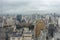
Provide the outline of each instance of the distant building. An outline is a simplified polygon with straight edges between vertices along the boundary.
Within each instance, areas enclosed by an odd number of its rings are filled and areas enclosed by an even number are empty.
[[[16,18],[16,29],[18,29],[22,28],[22,15],[17,15]]]
[[[49,18],[49,22],[53,21],[52,20],[50,16]]]
[[[35,20],[41,19],[41,16],[38,14],[33,14],[32,17],[33,22]]]
[[[58,25],[60,28],[60,16],[58,19]]]
[[[3,27],[3,16],[0,16],[0,27]]]
[[[3,27],[7,25],[7,21],[5,20],[7,20],[6,16],[3,16]]]
[[[15,25],[16,21],[16,17],[10,16],[8,17],[4,16],[3,19],[3,26],[6,27]]]

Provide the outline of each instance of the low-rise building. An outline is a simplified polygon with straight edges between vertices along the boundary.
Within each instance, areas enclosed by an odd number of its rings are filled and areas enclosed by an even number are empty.
[[[23,40],[32,40],[32,33],[28,31],[29,32],[24,32],[23,35]]]
[[[60,33],[56,33],[54,36],[54,40],[60,40]]]
[[[14,17],[9,16],[9,17],[4,16],[3,19],[3,25],[4,27],[8,26],[6,27],[11,26],[15,25],[16,21],[16,18]]]
[[[22,35],[19,33],[12,33],[14,34],[10,34],[9,39],[10,40],[22,40]]]
[[[3,28],[0,28],[0,40],[6,40],[6,36],[5,31]]]

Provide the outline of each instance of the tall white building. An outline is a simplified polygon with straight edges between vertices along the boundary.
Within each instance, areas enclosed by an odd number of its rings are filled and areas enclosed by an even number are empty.
[[[60,16],[58,19],[58,25],[60,28]]]

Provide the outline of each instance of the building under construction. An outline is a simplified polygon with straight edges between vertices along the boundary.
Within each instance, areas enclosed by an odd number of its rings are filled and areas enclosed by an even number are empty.
[[[45,27],[44,21],[42,20],[38,20],[37,22],[36,20],[35,31],[35,37],[38,38],[41,32],[41,29],[42,31]]]

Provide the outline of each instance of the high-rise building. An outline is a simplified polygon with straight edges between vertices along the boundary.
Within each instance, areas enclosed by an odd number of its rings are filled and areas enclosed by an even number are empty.
[[[35,37],[39,37],[41,30],[43,30],[45,26],[44,21],[40,20],[39,19],[36,23],[36,27],[34,28],[35,30]]]
[[[60,28],[60,18],[58,18],[58,25]]]
[[[22,27],[21,23],[22,25],[22,15],[17,15],[16,20],[17,18],[16,22],[17,20],[16,27],[18,29],[22,28]]]
[[[50,16],[49,18],[49,22],[51,22],[52,21]]]
[[[22,15],[17,15],[17,19],[20,23],[22,19]]]

